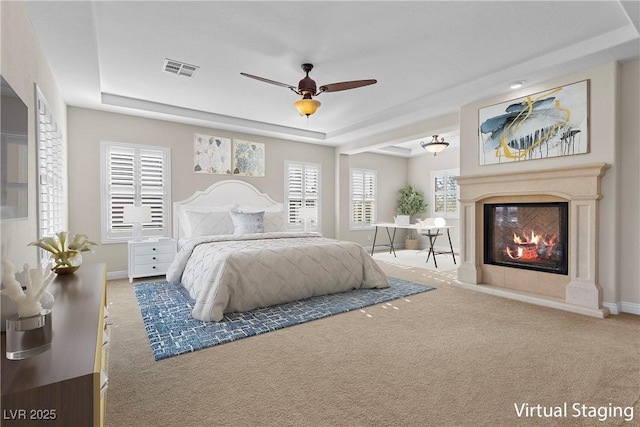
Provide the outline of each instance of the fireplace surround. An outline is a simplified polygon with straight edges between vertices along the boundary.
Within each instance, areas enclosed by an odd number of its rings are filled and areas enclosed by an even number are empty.
[[[605,162],[559,168],[512,172],[496,174],[459,176],[455,179],[460,187],[460,243],[461,259],[456,286],[596,317],[605,317],[610,313],[602,305],[602,289],[598,280],[598,202],[601,197],[600,182],[608,166]],[[484,228],[485,205],[536,203],[567,203],[568,228],[566,248],[567,256],[566,274],[544,271],[539,271],[485,263]]]

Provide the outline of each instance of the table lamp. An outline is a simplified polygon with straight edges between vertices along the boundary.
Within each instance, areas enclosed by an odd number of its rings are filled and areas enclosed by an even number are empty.
[[[304,229],[305,232],[309,231],[310,224],[317,221],[317,207],[301,207],[300,210],[300,217],[303,223]]]
[[[133,225],[133,241],[142,241],[143,233],[143,223],[149,223],[152,221],[151,208],[150,206],[134,206],[130,205],[124,207],[123,218],[123,223],[129,223]]]

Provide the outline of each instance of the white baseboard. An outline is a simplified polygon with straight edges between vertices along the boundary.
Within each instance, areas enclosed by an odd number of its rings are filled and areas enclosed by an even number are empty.
[[[113,280],[124,279],[128,278],[128,271],[124,270],[126,271],[121,271],[107,272],[107,280]]]
[[[603,306],[609,309],[610,313],[615,315],[622,313],[628,313],[638,315],[640,315],[640,304],[627,302],[619,302],[615,303],[603,302]]]

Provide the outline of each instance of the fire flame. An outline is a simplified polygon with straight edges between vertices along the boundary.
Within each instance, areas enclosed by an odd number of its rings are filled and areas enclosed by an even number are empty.
[[[518,247],[517,250],[517,254],[515,255],[512,253],[510,248],[508,247],[506,247],[506,251],[508,256],[513,259],[516,260],[520,259],[522,257],[523,253],[523,249],[522,247]]]
[[[517,248],[513,249],[508,246],[505,247],[505,252],[510,259],[517,260],[538,260],[551,258],[557,239],[556,234],[544,237],[541,235],[535,233],[532,229],[530,237],[523,233],[521,237],[513,232],[513,241],[517,246]]]
[[[532,229],[530,240],[527,236],[523,236],[524,240],[514,233],[513,234],[514,238],[513,239],[514,243],[519,244],[526,244],[530,243],[534,244],[538,244],[541,238],[541,236],[540,235],[536,235]]]

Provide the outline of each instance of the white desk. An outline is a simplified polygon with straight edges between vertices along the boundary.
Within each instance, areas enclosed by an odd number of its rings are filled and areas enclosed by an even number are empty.
[[[389,246],[390,250],[389,253],[393,253],[395,258],[396,257],[394,245],[394,240],[397,228],[403,229],[436,231],[436,233],[422,234],[429,238],[429,250],[427,260],[433,255],[434,264],[437,269],[436,254],[451,254],[453,257],[454,265],[456,262],[449,231],[453,226],[425,226],[418,224],[401,225],[393,223],[376,223],[372,249],[371,254],[373,256],[379,227],[385,227],[389,240],[390,244],[380,244],[377,246]],[[450,247],[450,251],[435,251],[434,248],[435,239],[440,235],[440,230],[446,230]],[[389,230],[393,228],[393,233]]]

